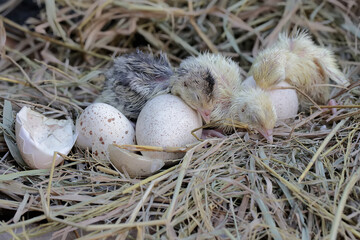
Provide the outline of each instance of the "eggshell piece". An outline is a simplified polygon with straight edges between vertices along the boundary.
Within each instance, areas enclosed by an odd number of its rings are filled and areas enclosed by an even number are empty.
[[[202,126],[202,120],[199,114],[185,103],[177,96],[167,94],[155,97],[146,104],[139,115],[136,126],[136,137],[138,145],[144,145],[164,147],[184,147],[187,145],[197,141],[195,137],[191,134],[191,131]],[[184,153],[174,153],[158,152],[142,151],[143,155],[151,158],[167,160],[180,158],[184,156]],[[196,131],[196,135],[200,137],[203,129]]]
[[[79,136],[76,143],[80,148],[91,148],[92,152],[96,158],[104,163],[109,163],[109,159],[108,146],[111,144],[134,144],[135,131],[129,120],[119,111],[115,108],[105,103],[94,103],[87,107],[76,121],[76,127],[79,133]]]
[[[244,87],[253,88],[257,87],[256,81],[254,80],[253,76],[251,76],[247,77],[242,83],[243,88]]]
[[[298,98],[297,93],[295,89],[276,89],[268,91],[271,100],[276,110],[277,117],[279,120],[292,118],[296,116],[298,112],[299,106]],[[279,87],[292,87],[287,82],[283,81],[276,85],[274,88]]]
[[[152,175],[155,172],[162,168],[165,164],[163,160],[150,158],[136,154],[127,150],[117,147],[112,144],[108,145],[108,149],[110,160],[116,169],[123,173],[126,171],[130,177],[144,177]]]
[[[20,152],[24,160],[28,165],[30,167],[34,169],[48,169],[52,166],[54,152],[58,152],[62,154],[67,155],[75,143],[77,137],[77,133],[75,133],[75,127],[72,120],[59,120],[48,118],[41,114],[32,110],[25,106],[18,112],[16,119],[15,129],[16,135],[16,141]],[[55,167],[64,160],[61,156],[57,155],[55,162]]]

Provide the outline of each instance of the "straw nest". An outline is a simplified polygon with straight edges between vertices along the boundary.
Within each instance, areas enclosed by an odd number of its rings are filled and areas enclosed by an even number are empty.
[[[0,97],[10,102],[1,101],[3,136],[0,141],[1,159],[0,193],[1,237],[27,239],[46,235],[58,239],[106,239],[272,239],[360,239],[360,167],[359,95],[360,7],[357,1],[334,0],[328,1],[305,0],[239,1],[132,1],[128,0],[66,1],[45,0],[38,18],[29,18],[26,25],[21,26],[6,18],[2,18],[0,38],[1,59],[0,64]],[[343,70],[352,82],[350,88],[337,90],[333,96],[345,106],[333,117],[329,111],[321,111],[316,107],[275,129],[275,144],[268,144],[258,136],[240,131],[224,139],[208,139],[191,148],[178,164],[147,178],[133,179],[97,162],[90,153],[74,148],[63,164],[51,170],[31,170],[24,168],[16,153],[16,146],[13,142],[13,120],[16,112],[26,104],[49,116],[60,118],[69,116],[75,119],[79,112],[92,102],[100,92],[104,79],[100,71],[110,66],[112,57],[138,48],[155,52],[165,51],[175,66],[188,55],[196,55],[203,51],[220,52],[231,57],[240,64],[245,75],[258,51],[275,41],[279,32],[307,29],[317,44],[332,48]],[[13,8],[16,0],[0,6],[1,13],[5,15]]]

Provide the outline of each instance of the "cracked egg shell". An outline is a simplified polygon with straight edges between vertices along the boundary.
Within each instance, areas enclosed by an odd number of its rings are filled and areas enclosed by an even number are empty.
[[[145,145],[163,147],[184,147],[189,144],[196,142],[196,138],[191,133],[191,131],[202,126],[202,120],[199,114],[178,97],[173,95],[166,94],[164,95],[160,95],[154,98],[147,103],[142,110],[139,115],[136,126],[136,137],[138,145]],[[180,158],[184,156],[184,153],[173,153],[159,152],[141,151],[142,154],[147,157],[158,159],[167,160]],[[198,137],[201,137],[202,129],[195,132]]]
[[[16,137],[16,141],[20,152],[24,160],[28,165],[30,167],[34,169],[48,169],[52,166],[54,152],[58,152],[65,155],[69,153],[75,142],[77,135],[75,132],[75,127],[72,120],[59,120],[48,118],[41,114],[32,110],[25,106],[16,114],[16,123],[15,127]],[[61,156],[57,155],[55,162],[55,167],[64,160]]]
[[[134,144],[135,131],[129,120],[119,111],[115,108],[105,103],[94,103],[87,107],[76,121],[76,127],[79,133],[77,141],[77,145],[82,148],[90,148],[93,154],[96,158],[104,163],[109,163],[108,144],[115,144],[121,145],[126,144]]]
[[[279,120],[292,118],[296,116],[298,112],[299,106],[298,98],[297,93],[295,89],[274,89],[269,91],[268,91],[271,100],[276,110],[277,117]],[[287,82],[283,81],[273,87],[292,87]]]
[[[164,161],[160,159],[155,159],[143,156],[137,154],[110,144],[108,148],[111,164],[112,163],[116,169],[123,173],[127,172],[130,177],[145,177],[149,176],[153,174],[164,166]]]

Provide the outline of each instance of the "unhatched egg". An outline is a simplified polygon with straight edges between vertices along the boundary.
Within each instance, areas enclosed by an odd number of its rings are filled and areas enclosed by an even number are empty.
[[[297,93],[295,89],[274,89],[269,91],[268,91],[271,100],[276,110],[277,118],[281,120],[282,119],[286,119],[295,117],[298,113],[299,105]],[[292,87],[286,82],[284,81],[274,86],[274,88],[279,87]]]
[[[129,120],[119,111],[115,108],[105,103],[94,103],[87,107],[77,120],[76,125],[79,134],[76,144],[82,148],[91,148],[93,153],[97,159],[102,161],[108,164],[109,156],[107,149],[109,144],[117,144],[121,145],[126,144],[134,144],[135,131]]]
[[[183,147],[198,140],[191,134],[191,131],[202,126],[202,121],[200,116],[196,111],[191,108],[178,97],[169,94],[158,96],[149,101],[141,111],[136,124],[136,137],[138,145],[145,145],[165,147]],[[143,155],[148,157],[166,160],[180,158],[185,154],[183,153],[174,153],[156,152],[142,151]],[[199,138],[201,136],[202,130],[198,130],[196,133]]]

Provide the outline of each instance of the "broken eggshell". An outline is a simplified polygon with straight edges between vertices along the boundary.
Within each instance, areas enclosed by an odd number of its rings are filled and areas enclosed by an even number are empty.
[[[155,159],[144,156],[139,155],[124,149],[122,149],[112,144],[108,145],[108,149],[110,160],[116,169],[123,173],[126,171],[130,177],[144,177],[149,176],[160,169],[165,165],[164,161],[160,159]]]
[[[129,120],[119,111],[115,108],[105,103],[94,103],[87,107],[76,121],[76,129],[80,133],[76,142],[79,147],[91,149],[96,158],[104,163],[109,163],[108,145],[115,144],[121,145],[126,144],[134,144],[135,132],[134,128]]]
[[[77,133],[75,133],[75,127],[72,120],[59,120],[48,118],[41,114],[32,110],[25,106],[17,113],[15,126],[16,136],[16,141],[20,152],[24,160],[28,165],[30,167],[34,169],[48,169],[52,166],[54,152],[58,152],[65,155],[69,153],[75,142],[77,137]],[[55,162],[55,167],[64,160],[61,156],[57,155]]]

